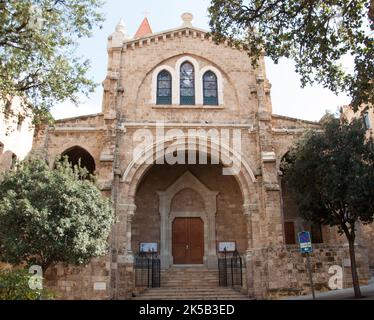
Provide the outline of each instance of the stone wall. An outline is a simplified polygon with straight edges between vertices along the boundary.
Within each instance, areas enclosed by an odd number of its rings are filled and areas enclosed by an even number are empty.
[[[301,254],[297,246],[279,246],[254,250],[249,250],[247,258],[247,266],[250,265],[249,270],[253,270],[248,275],[248,282],[252,281],[254,286],[254,295],[259,298],[275,299],[283,296],[311,294],[310,287],[306,264],[306,256]],[[329,278],[334,274],[329,274],[329,268],[334,265],[343,267],[343,288],[352,287],[350,263],[348,247],[344,245],[321,245],[313,245],[314,249],[311,255],[311,262],[314,282],[316,291],[324,291],[329,290],[328,284]],[[367,251],[362,247],[356,246],[356,257],[360,282],[365,285],[370,278],[367,260]]]
[[[71,300],[84,300],[97,299],[101,300],[110,298],[110,276],[109,272],[110,268],[108,258],[103,257],[94,259],[86,266],[75,266],[59,264],[48,269],[45,275],[45,284],[48,289],[54,293],[56,299]]]
[[[361,227],[362,229],[360,234],[361,236],[361,245],[366,246],[368,251],[369,264],[371,268],[374,268],[374,223],[367,225],[362,225]]]
[[[5,117],[3,110],[3,105],[0,105],[0,172],[10,169],[10,168],[15,160],[23,160],[29,153],[32,147],[34,128],[33,129],[31,118],[25,116],[20,98],[13,98],[11,105],[11,111],[16,114]],[[20,113],[21,118],[17,117]]]

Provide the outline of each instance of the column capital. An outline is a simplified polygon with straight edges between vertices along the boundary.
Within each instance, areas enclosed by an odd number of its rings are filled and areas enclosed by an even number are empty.
[[[134,214],[134,213],[136,210],[136,206],[135,204],[131,204],[121,203],[117,205],[119,209],[124,211],[128,213],[129,214]]]

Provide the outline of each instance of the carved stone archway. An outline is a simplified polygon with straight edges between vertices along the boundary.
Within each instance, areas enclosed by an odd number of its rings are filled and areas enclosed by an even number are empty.
[[[212,268],[216,267],[217,260],[216,253],[216,235],[215,231],[216,225],[216,203],[218,192],[209,189],[197,178],[189,171],[186,171],[183,175],[178,178],[173,184],[163,191],[158,191],[159,201],[159,210],[161,218],[160,228],[161,242],[160,246],[161,266],[164,269],[169,267],[173,263],[172,248],[172,239],[171,235],[172,231],[172,223],[175,218],[180,217],[197,217],[202,219],[204,223],[204,255],[203,260],[205,265]],[[205,206],[205,210],[196,212],[184,211],[171,211],[171,204],[174,196],[184,189],[191,189],[197,192],[202,197]]]

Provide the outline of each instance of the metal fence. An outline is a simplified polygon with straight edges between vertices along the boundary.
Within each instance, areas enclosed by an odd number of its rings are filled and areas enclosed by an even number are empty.
[[[218,258],[219,280],[219,285],[226,287],[241,287],[243,283],[242,274],[242,268],[243,264],[242,262],[242,258],[238,252],[236,251],[230,254],[225,251],[223,256]]]
[[[160,287],[160,260],[156,253],[140,253],[135,256],[134,266],[135,276],[135,287]]]

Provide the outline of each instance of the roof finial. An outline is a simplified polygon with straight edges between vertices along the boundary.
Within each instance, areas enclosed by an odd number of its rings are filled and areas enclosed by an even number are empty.
[[[185,12],[187,13],[183,13],[181,17],[183,21],[183,25],[181,26],[186,27],[192,27],[193,15],[191,13]]]
[[[123,19],[121,18],[115,29],[116,32],[120,32],[124,34],[125,34],[125,28],[126,30],[125,24]]]

